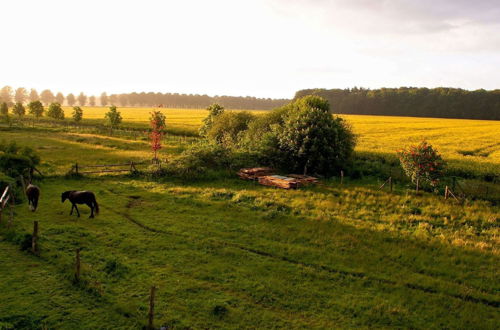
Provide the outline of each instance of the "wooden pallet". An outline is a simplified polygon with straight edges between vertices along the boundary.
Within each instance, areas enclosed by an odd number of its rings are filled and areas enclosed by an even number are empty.
[[[273,174],[272,173],[272,169],[267,167],[260,167],[256,168],[246,168],[240,169],[240,171],[236,174],[241,178],[247,180],[256,180],[260,177]]]
[[[297,179],[297,180],[301,186],[307,186],[305,185],[315,184],[319,183],[319,182],[318,178],[310,176],[297,174],[289,174],[286,176],[293,178]]]
[[[295,178],[277,175],[272,175],[268,176],[262,176],[258,178],[259,185],[260,184],[268,186],[272,186],[284,189],[296,189],[300,186],[300,182],[296,179]]]

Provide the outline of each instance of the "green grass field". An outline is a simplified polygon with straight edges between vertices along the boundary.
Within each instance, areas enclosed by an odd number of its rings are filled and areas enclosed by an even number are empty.
[[[187,182],[172,178],[159,182],[128,175],[91,176],[72,178],[63,176],[75,162],[90,164],[138,161],[152,158],[147,143],[142,137],[111,136],[69,127],[1,127],[0,138],[33,147],[42,157],[41,171],[48,177],[36,182],[42,189],[39,211],[31,213],[25,202],[16,206],[13,229],[6,229],[6,214],[0,224],[0,329],[139,329],[147,324],[149,288],[157,285],[155,325],[183,329],[230,328],[288,328],[458,328],[495,329],[499,322],[499,207],[482,200],[468,200],[462,205],[430,193],[415,195],[405,184],[396,185],[394,193],[377,189],[381,182],[373,177],[356,180],[346,179],[342,186],[337,179],[325,180],[322,185],[295,191],[278,190],[237,179],[231,172],[218,178]],[[498,122],[359,116],[346,116],[360,136],[357,152],[392,153],[402,145],[426,138],[440,149],[444,156],[474,167],[487,166],[498,169]],[[89,208],[80,207],[82,217],[69,216],[70,205],[60,203],[60,192],[72,189],[95,191],[102,211],[95,219],[88,219]],[[206,111],[167,109],[167,124],[196,128]],[[40,222],[40,257],[19,250],[19,242],[32,228],[34,219]],[[124,125],[147,125],[147,109],[136,110],[123,109]],[[179,140],[169,135],[161,158],[175,157],[191,140]],[[82,281],[75,285],[72,280],[75,248],[82,248]],[[101,109],[83,109],[89,120],[98,120]],[[468,150],[477,153],[470,156],[461,155],[456,150]]]

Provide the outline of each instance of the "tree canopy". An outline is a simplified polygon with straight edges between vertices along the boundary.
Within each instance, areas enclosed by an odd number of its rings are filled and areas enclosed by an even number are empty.
[[[337,114],[353,114],[399,116],[481,119],[500,120],[500,89],[490,91],[482,90],[469,91],[455,88],[436,88],[432,89],[424,88],[402,87],[400,88],[384,88],[371,90],[362,88],[342,89],[308,89],[297,91],[295,99],[308,95],[317,95],[327,99]]]

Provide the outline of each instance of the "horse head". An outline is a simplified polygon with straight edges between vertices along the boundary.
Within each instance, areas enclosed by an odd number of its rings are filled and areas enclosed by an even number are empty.
[[[61,198],[61,202],[64,203],[67,198],[68,200],[69,196],[69,195],[71,191],[66,191],[62,193]]]

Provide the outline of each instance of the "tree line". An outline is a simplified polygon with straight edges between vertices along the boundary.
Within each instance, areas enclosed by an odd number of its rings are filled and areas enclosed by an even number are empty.
[[[287,99],[256,98],[248,96],[244,97],[226,96],[213,96],[194,94],[162,93],[158,93],[150,92],[114,94],[108,95],[105,91],[98,96],[91,95],[89,96],[82,92],[76,95],[72,93],[65,95],[60,92],[54,94],[51,90],[45,89],[39,93],[36,89],[27,90],[26,88],[22,87],[15,89],[9,86],[4,86],[0,91],[0,103],[6,103],[9,107],[17,103],[24,104],[29,102],[38,101],[42,102],[46,106],[52,103],[64,104],[69,106],[73,106],[77,104],[80,106],[99,106],[118,105],[124,107],[130,106],[151,107],[186,108],[205,108],[214,103],[217,103],[231,109],[258,109],[267,110],[282,106],[290,101]]]
[[[315,95],[320,96],[328,100],[331,106],[332,112],[339,114],[351,114],[422,117],[455,118],[493,120],[500,120],[500,89],[488,91],[483,89],[471,91],[454,88],[424,88],[403,87],[397,88],[366,89],[362,88],[342,89],[306,89],[296,92],[294,99],[298,99],[306,95]]]

